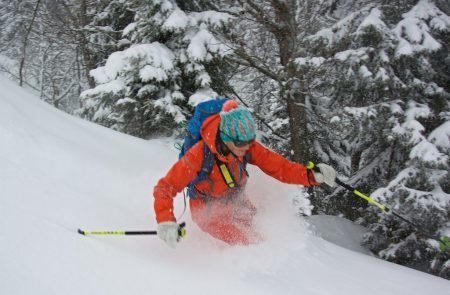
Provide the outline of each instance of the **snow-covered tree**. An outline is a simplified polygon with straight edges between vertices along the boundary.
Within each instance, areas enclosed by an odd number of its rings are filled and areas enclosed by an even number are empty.
[[[123,30],[133,21],[134,13],[129,8],[126,0],[114,0],[112,1],[108,1],[105,7],[100,6],[97,9],[91,8],[92,19],[85,28],[89,42],[89,46],[98,64],[105,62],[109,55],[116,51],[129,46],[130,44],[129,40],[123,37]]]
[[[38,15],[42,5],[42,0],[37,0],[35,1],[0,1],[0,7],[1,15],[0,20],[0,24],[3,29],[0,38],[2,44],[0,48],[5,56],[15,57],[18,66],[16,75],[21,86],[26,82],[26,63],[31,60],[37,48],[31,43],[35,42],[38,29],[37,26],[39,16]]]
[[[335,66],[334,54],[347,47],[344,43],[328,48],[319,36],[322,32],[348,15],[352,10],[359,11],[371,1],[235,1],[229,12],[237,17],[233,31],[225,35],[234,51],[228,58],[233,62],[241,65],[241,71],[236,74],[233,81],[237,93],[243,97],[265,121],[269,122],[271,129],[284,137],[272,136],[274,132],[264,132],[263,142],[296,161],[304,163],[309,160],[327,162],[338,168],[340,172],[348,172],[347,162],[342,160],[345,154],[345,146],[341,140],[342,136],[335,127],[336,121],[331,120],[330,109],[336,109],[340,104],[332,105],[335,92],[334,88],[335,82],[342,78],[342,71]],[[315,213],[324,211],[321,203],[323,192],[318,188],[315,194],[311,194]]]
[[[414,221],[426,231],[436,236],[450,236],[449,214],[450,210],[450,189],[449,185],[450,169],[450,147],[449,143],[450,125],[450,90],[448,72],[439,72],[450,64],[445,65],[445,58],[449,59],[450,17],[437,8],[431,0],[421,0],[408,11],[402,15],[402,19],[392,28],[396,42],[393,54],[394,61],[393,66],[406,91],[395,109],[400,113],[392,118],[388,137],[395,145],[392,149],[391,165],[395,165],[397,169],[385,187],[376,192],[375,196]],[[439,249],[436,242],[417,232],[406,223],[393,219],[391,215],[380,215],[378,220],[370,225],[372,232],[366,236],[366,244],[376,251],[382,258],[450,278],[450,254]]]
[[[237,17],[233,30],[224,35],[233,49],[230,60],[241,65],[244,72],[236,76],[236,80],[241,80],[238,86],[238,92],[243,92],[247,100],[258,109],[263,103],[265,112],[263,116],[270,121],[272,128],[289,140],[287,142],[276,137],[274,141],[280,142],[277,148],[296,161],[303,162],[314,158],[314,150],[312,137],[317,121],[311,120],[315,115],[309,107],[309,87],[307,81],[309,73],[297,66],[296,59],[303,57],[307,58],[316,56],[307,47],[305,41],[308,36],[315,33],[332,21],[327,19],[329,9],[334,5],[329,1],[265,1],[244,0],[240,1],[229,1],[235,3],[229,11]],[[247,85],[242,85],[242,76],[244,80]],[[248,84],[254,85],[249,88]]]
[[[27,0],[21,1],[13,0],[11,1],[0,1],[0,53],[12,61],[5,69],[21,83],[26,84],[38,90],[42,99],[63,110],[70,112],[79,107],[78,103],[78,97],[85,84],[89,84],[89,77],[87,73],[94,68],[98,61],[103,59],[94,38],[88,39],[94,28],[86,26],[102,7],[104,1],[81,1],[65,0],[61,1],[49,0]]]
[[[190,99],[191,104],[207,97],[214,97],[223,90],[216,86],[213,90],[212,85],[226,85],[223,74],[227,69],[227,64],[222,60],[228,49],[211,34],[210,29],[223,26],[230,16],[226,14],[212,11],[200,12],[185,12],[178,7],[175,1],[163,0],[159,1],[127,1],[128,9],[135,13],[134,21],[125,28],[124,35],[132,45],[128,48],[110,55],[105,65],[91,72],[98,86],[83,93],[84,104],[83,113],[90,119],[106,126],[134,135],[145,137],[159,133],[170,133],[175,126],[184,120],[191,109],[188,104]]]
[[[329,28],[321,31],[309,38],[313,47],[319,48],[323,55],[318,68],[327,74],[323,79],[316,77],[312,81],[316,95],[311,99],[314,108],[323,108],[322,120],[331,124],[340,140],[336,142],[348,155],[341,170],[350,176],[347,182],[367,193],[384,186],[374,194],[374,198],[386,204],[434,235],[448,235],[448,214],[450,207],[448,182],[450,169],[448,155],[448,133],[450,87],[448,73],[450,18],[430,0],[414,1],[370,1]],[[436,244],[407,224],[391,215],[372,210],[369,215],[363,209],[367,204],[350,193],[344,194],[343,189],[337,189],[332,198],[325,198],[321,204],[322,210],[328,213],[341,214],[368,225],[372,232],[366,235],[365,243],[382,258],[448,277],[448,254],[440,253]]]

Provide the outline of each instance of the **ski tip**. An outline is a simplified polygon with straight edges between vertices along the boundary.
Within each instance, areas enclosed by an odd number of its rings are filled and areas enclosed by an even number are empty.
[[[80,229],[78,229],[78,233],[82,235],[85,235],[85,231],[84,231]]]

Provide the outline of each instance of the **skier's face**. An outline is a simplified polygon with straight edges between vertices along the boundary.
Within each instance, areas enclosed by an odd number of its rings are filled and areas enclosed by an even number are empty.
[[[233,154],[239,157],[244,157],[246,153],[249,149],[253,141],[251,141],[244,144],[243,143],[239,143],[237,146],[235,143],[231,142],[227,142],[225,143],[226,145],[230,150]]]

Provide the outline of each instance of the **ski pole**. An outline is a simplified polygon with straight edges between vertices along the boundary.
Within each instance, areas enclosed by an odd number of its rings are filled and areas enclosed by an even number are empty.
[[[385,205],[377,202],[372,198],[361,192],[357,189],[345,183],[338,178],[335,179],[336,183],[347,190],[351,192],[355,195],[367,201],[368,203],[377,207],[384,213],[390,213],[396,217],[407,223],[413,227],[418,231],[428,238],[438,241],[440,245],[440,248],[442,252],[450,250],[450,237],[445,236],[441,237],[435,235],[427,231],[416,224],[397,213]],[[307,169],[313,170],[320,173],[320,169],[316,167],[313,162],[309,161],[306,165]]]
[[[82,235],[88,236],[91,235],[119,235],[117,236],[124,235],[157,235],[157,231],[154,230],[150,231],[137,231],[115,230],[103,230],[89,231],[78,229],[78,233]],[[185,226],[185,222],[183,222],[179,224],[179,228],[178,233],[179,233],[179,237],[183,238],[186,234]]]

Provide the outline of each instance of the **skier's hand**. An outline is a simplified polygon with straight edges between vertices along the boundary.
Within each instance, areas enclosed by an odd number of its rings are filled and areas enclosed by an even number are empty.
[[[162,222],[157,225],[157,233],[158,237],[162,240],[168,245],[173,248],[175,248],[180,238],[179,230],[180,226],[175,222],[169,221],[165,222]]]
[[[321,163],[316,165],[317,168],[313,171],[314,176],[315,180],[319,183],[325,183],[331,187],[335,186],[336,175],[336,171],[330,166],[326,164]],[[318,170],[320,171],[315,171]]]

